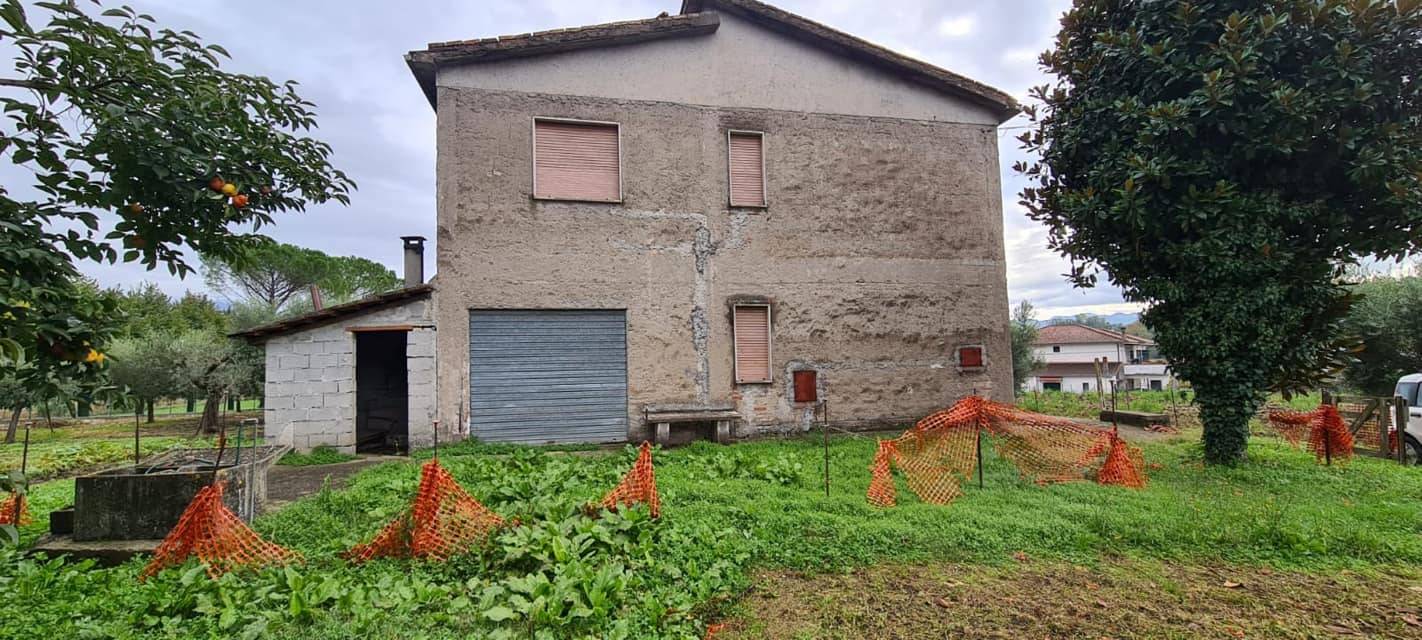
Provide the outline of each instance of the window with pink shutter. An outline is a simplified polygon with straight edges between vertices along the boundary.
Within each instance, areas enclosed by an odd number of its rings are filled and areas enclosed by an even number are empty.
[[[620,137],[618,124],[561,120],[537,119],[534,123],[534,198],[618,203],[622,199],[620,171]]]
[[[728,135],[729,157],[729,179],[730,205],[734,207],[766,207],[764,152],[764,137],[763,133],[731,131]]]
[[[733,332],[735,359],[735,378],[737,383],[771,383],[771,363],[770,322],[769,305],[736,305],[733,311]]]

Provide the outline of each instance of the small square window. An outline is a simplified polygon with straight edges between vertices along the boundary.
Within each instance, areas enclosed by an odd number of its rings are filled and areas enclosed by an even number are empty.
[[[544,200],[562,200],[604,202],[618,202],[622,200],[621,185],[620,128],[616,123],[591,122],[540,118],[534,120],[533,136],[534,140],[534,198]]]
[[[1061,347],[1058,345],[1053,345],[1052,350],[1054,353],[1058,353],[1061,351]]]
[[[983,366],[983,351],[982,347],[976,346],[959,347],[958,354],[959,366],[963,368],[977,368]]]

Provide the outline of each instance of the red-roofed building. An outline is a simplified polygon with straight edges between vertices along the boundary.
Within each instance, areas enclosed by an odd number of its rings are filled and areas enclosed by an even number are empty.
[[[1120,332],[1077,324],[1060,324],[1042,327],[1034,344],[1035,356],[1046,364],[1027,379],[1028,390],[1054,390],[1078,393],[1109,389],[1110,380],[1116,380],[1119,389],[1164,389],[1169,387],[1171,378],[1167,363],[1160,358],[1152,340]]]

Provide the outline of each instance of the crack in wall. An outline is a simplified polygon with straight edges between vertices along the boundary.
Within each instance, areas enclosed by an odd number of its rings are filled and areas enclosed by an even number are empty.
[[[693,248],[695,259],[695,284],[693,292],[693,306],[691,318],[691,325],[694,347],[697,354],[697,368],[696,381],[699,401],[704,404],[710,402],[709,353],[709,330],[708,307],[711,258],[715,251],[709,227],[704,218],[697,230]]]

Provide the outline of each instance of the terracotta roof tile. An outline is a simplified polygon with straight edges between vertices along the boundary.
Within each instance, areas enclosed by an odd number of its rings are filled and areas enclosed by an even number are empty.
[[[1037,338],[1033,345],[1112,343],[1139,345],[1153,345],[1153,341],[1120,332],[1097,328],[1079,324],[1059,324],[1046,326],[1039,329]]]
[[[231,337],[241,337],[253,342],[261,342],[269,338],[331,323],[342,319],[378,309],[394,306],[416,299],[429,296],[434,287],[429,284],[422,284],[373,295],[352,302],[331,306],[323,309],[261,325],[230,334]]]

